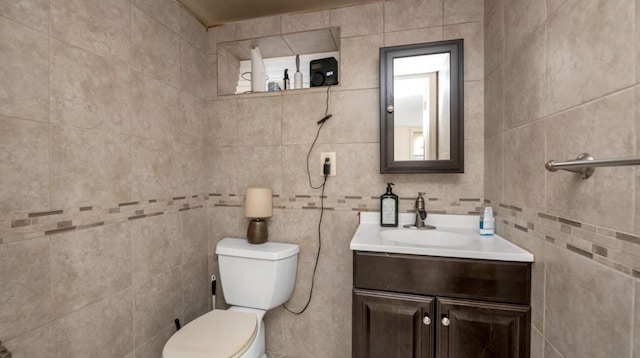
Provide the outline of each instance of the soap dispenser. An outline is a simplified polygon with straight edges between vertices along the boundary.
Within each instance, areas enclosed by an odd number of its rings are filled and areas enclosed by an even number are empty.
[[[387,183],[386,193],[380,196],[381,204],[381,226],[386,227],[398,227],[398,209],[399,203],[398,196],[392,192],[393,183]]]

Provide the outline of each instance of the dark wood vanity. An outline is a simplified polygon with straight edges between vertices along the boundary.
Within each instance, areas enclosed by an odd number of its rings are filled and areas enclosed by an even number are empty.
[[[354,251],[353,330],[353,344],[352,357],[357,358],[481,358],[528,358],[530,354],[530,331],[531,263],[454,258],[358,251]]]

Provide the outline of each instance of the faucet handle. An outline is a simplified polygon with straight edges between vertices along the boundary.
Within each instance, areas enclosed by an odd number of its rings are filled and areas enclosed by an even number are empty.
[[[426,194],[423,192],[418,192],[419,197],[421,197]]]

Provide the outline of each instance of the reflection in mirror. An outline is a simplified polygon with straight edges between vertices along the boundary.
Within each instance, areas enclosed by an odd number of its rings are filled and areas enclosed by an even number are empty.
[[[406,173],[435,172],[463,172],[462,133],[463,124],[462,101],[463,66],[462,61],[462,39],[435,43],[381,48],[381,173],[400,172]]]

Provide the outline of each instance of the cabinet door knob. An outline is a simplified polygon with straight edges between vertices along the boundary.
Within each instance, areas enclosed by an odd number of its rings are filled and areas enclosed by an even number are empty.
[[[430,316],[429,318],[428,314],[425,314],[424,319],[423,317],[423,321],[424,325],[425,325],[429,326],[431,323],[432,322]]]
[[[448,326],[450,325],[450,321],[448,317],[446,316],[444,316],[441,321],[443,326]]]
[[[387,105],[386,109],[388,113],[393,113],[395,109],[393,105],[391,104],[389,105]]]

